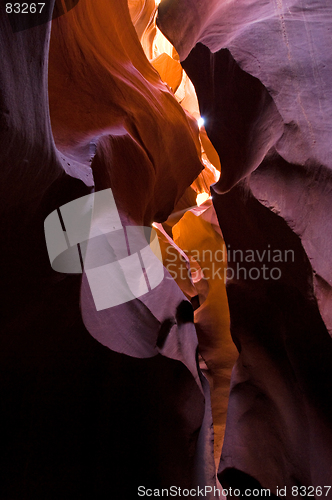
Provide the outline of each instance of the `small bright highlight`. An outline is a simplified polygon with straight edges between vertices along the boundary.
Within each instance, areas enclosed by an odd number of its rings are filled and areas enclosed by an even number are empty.
[[[209,194],[204,192],[205,193],[202,193],[198,194],[196,198],[196,202],[197,206],[199,206],[201,205],[210,198],[210,196]]]
[[[202,117],[200,117],[197,121],[199,129],[200,129],[204,126],[205,122],[204,118]]]

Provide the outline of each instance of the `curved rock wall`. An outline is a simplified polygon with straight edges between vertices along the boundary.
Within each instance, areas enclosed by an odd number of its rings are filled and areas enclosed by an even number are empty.
[[[63,274],[53,271],[48,258],[44,232],[44,219],[59,207],[96,189],[112,188],[122,222],[129,225],[164,221],[203,167],[196,122],[186,114],[145,57],[130,19],[126,1],[98,2],[80,1],[77,6],[53,23],[48,76],[47,71],[50,25],[46,24],[13,33],[7,15],[1,10],[0,46],[3,64],[1,71],[1,171],[3,176],[1,226],[3,232],[1,274],[3,316],[1,320],[2,421],[0,498],[136,498],[139,484],[151,488],[214,485],[213,441],[209,389],[196,364],[197,341],[191,304],[166,272],[160,287],[146,296],[113,309],[106,320],[91,309],[85,278],[79,275]],[[163,345],[155,347],[165,322],[173,325]],[[135,351],[134,335],[149,347],[150,356],[141,356],[141,346]],[[185,303],[191,314],[181,312]],[[51,121],[48,108],[48,84]],[[122,347],[130,344],[130,352]]]
[[[232,336],[240,354],[233,371],[225,439],[218,476],[225,486],[252,487],[254,478],[277,495],[277,486],[286,485],[291,496],[291,486],[320,486],[331,483],[331,459],[330,368],[331,340],[327,332],[331,328],[330,255],[331,225],[328,214],[331,203],[330,176],[331,160],[329,152],[331,140],[331,38],[330,34],[331,6],[323,1],[259,1],[201,2],[164,0],[159,8],[157,24],[179,53],[184,68],[194,85],[207,132],[221,159],[221,178],[213,187],[213,201],[226,245],[230,252],[227,291],[230,309]],[[276,248],[283,256],[276,265],[269,252]],[[262,263],[267,273],[275,265],[278,278],[262,275]],[[292,259],[285,259],[286,250],[294,251]]]
[[[57,1],[49,50],[50,23],[15,30],[3,9],[0,16],[0,130],[2,262],[1,267],[2,306],[0,353],[2,374],[1,397],[3,411],[0,498],[136,498],[139,484],[151,488],[215,486],[212,415],[217,462],[226,430],[218,476],[224,487],[267,487],[278,496],[277,488],[297,486],[321,486],[331,484],[331,336],[330,222],[327,214],[330,206],[331,78],[330,5],[322,0],[237,0],[225,1],[161,0],[156,23],[174,46],[165,41],[155,25],[156,7],[153,1],[98,0],[67,3],[65,16]],[[122,225],[156,225],[166,268],[160,285],[142,297],[103,311],[97,311],[85,275],[61,274],[51,269],[45,242],[44,219],[62,205],[93,191],[112,189]],[[214,274],[217,251],[228,252],[227,297],[224,284],[226,261],[221,262],[222,277]],[[169,275],[169,249],[175,249],[176,280]],[[197,193],[206,197],[213,196],[200,207],[195,206]],[[203,251],[209,251],[216,257],[205,263]],[[196,124],[200,115],[205,119],[205,128]],[[198,364],[209,377],[211,392]],[[185,278],[177,274],[185,261]],[[53,1],[45,14],[52,18]],[[229,403],[228,385],[233,362]]]

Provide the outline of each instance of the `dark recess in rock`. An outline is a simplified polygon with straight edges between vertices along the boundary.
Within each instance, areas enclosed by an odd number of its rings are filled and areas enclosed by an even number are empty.
[[[181,64],[194,84],[198,98],[201,116],[204,117],[206,131],[220,158],[222,167],[220,179],[214,188],[218,191],[227,193],[237,182],[245,177],[259,165],[270,148],[281,135],[283,130],[282,120],[271,97],[261,82],[241,69],[227,49],[223,49],[212,54],[206,46],[198,43],[186,59]]]

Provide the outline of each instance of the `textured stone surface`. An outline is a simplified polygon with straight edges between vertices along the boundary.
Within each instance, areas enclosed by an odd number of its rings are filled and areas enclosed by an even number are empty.
[[[331,229],[328,215],[331,203],[331,6],[324,0],[200,0],[161,0],[157,23],[176,48],[162,38],[155,25],[155,2],[115,0],[81,0],[70,11],[53,21],[49,53],[49,24],[14,33],[3,9],[0,16],[0,71],[1,279],[2,309],[0,351],[2,407],[0,493],[1,499],[136,498],[138,485],[194,487],[215,484],[211,406],[208,384],[198,369],[197,343],[212,379],[212,410],[217,444],[223,439],[230,370],[239,353],[233,372],[224,444],[218,475],[225,487],[282,487],[331,485],[331,336]],[[171,236],[186,253],[187,266],[202,272],[204,260],[193,256],[194,251],[230,249],[255,252],[255,261],[229,259],[230,276],[226,298],[223,280],[210,280],[212,268],[204,269],[204,280],[170,279],[166,272],[161,285],[148,295],[98,315],[84,277],[59,274],[50,268],[43,231],[44,218],[59,206],[90,192],[94,184],[96,190],[112,188],[123,224],[158,224],[164,256]],[[281,278],[254,278],[252,267],[271,269],[272,250],[293,252],[294,258],[277,262]],[[209,195],[209,184],[217,179],[217,168],[222,173],[212,192],[222,236],[212,209],[193,209],[197,192]],[[179,59],[195,85],[206,129],[197,130],[199,112],[193,86],[179,64]],[[155,49],[157,38],[164,50]],[[192,318],[197,322],[198,343]],[[231,343],[227,300],[230,308]]]
[[[331,226],[329,214],[331,203],[330,175],[331,113],[331,5],[323,1],[221,1],[203,2],[164,0],[159,9],[157,24],[176,49],[184,67],[195,86],[207,132],[221,159],[221,178],[214,188],[213,200],[226,245],[243,252],[255,250],[265,257],[261,260],[229,262],[230,271],[241,269],[239,278],[230,279],[227,288],[231,321],[231,333],[241,355],[233,371],[225,440],[219,472],[224,485],[253,485],[255,480],[275,491],[276,485],[320,485],[331,482],[330,358],[332,345],[328,332],[331,327],[331,303],[330,256]],[[277,264],[283,276],[278,280],[250,277],[248,272],[258,265],[272,266],[267,251],[272,248],[282,250],[291,249],[295,251],[294,261]],[[244,178],[240,186],[235,185]]]
[[[110,349],[93,339],[86,327],[89,310],[82,299],[81,277],[56,273],[50,267],[44,236],[44,218],[59,206],[89,193],[93,184],[90,160],[97,150],[93,165],[97,190],[112,187],[123,220],[137,223],[164,220],[203,167],[200,158],[197,125],[189,119],[145,57],[135,33],[125,1],[93,3],[81,0],[78,5],[54,23],[49,69],[51,126],[47,98],[47,66],[50,24],[13,34],[6,14],[1,10],[0,46],[2,61],[0,74],[1,208],[1,289],[3,314],[1,320],[1,404],[2,408],[0,494],[3,499],[86,498],[136,498],[138,486],[167,487],[175,484],[182,488],[215,483],[211,427],[212,421],[207,383],[198,372],[196,361],[197,339],[193,322],[183,323],[176,309],[185,297],[174,282],[168,281],[161,293],[145,298],[148,305],[133,303],[103,326],[115,340],[115,348]],[[116,336],[125,335],[130,343],[134,322],[138,331],[152,330],[150,340],[153,349],[165,316],[182,323],[173,327],[163,347],[144,360],[116,350]],[[173,298],[173,304],[168,306],[167,297]]]
[[[51,120],[55,140],[59,148],[76,156],[89,153],[89,145],[93,142],[98,145],[93,168],[95,172],[97,189],[112,187],[116,182],[115,200],[121,204],[124,199],[129,212],[129,196],[132,203],[131,214],[139,224],[144,214],[144,222],[149,224],[155,221],[164,221],[173,209],[174,205],[203,168],[198,156],[200,150],[197,124],[187,116],[146,58],[130,18],[127,4],[124,0],[102,1],[96,5],[87,0],[81,0],[76,8],[53,22],[49,67],[49,87]],[[131,195],[137,181],[147,186],[139,200]],[[142,210],[136,206],[144,203]],[[106,162],[108,167],[99,167]],[[122,167],[121,162],[129,168]]]
[[[311,266],[298,238],[291,230],[283,219],[261,205],[245,187],[237,187],[225,195],[214,194],[213,199],[226,244],[232,248],[244,251],[251,249],[265,257],[253,264],[242,259],[239,253],[229,261],[229,268],[235,271],[234,278],[229,280],[227,288],[230,309],[232,338],[241,354],[233,370],[225,440],[220,467],[220,473],[226,467],[234,467],[249,474],[276,493],[276,486],[281,484],[290,487],[297,484],[318,486],[331,480],[331,399],[331,340],[320,315],[314,296]],[[282,274],[279,280],[265,280],[262,271],[258,280],[256,272],[249,275],[253,267],[261,268],[264,264],[269,271],[278,265]],[[267,251],[268,245],[283,252],[292,249],[295,257],[276,264],[270,259]],[[233,215],[231,220],[227,215],[230,211]]]
[[[232,188],[236,183],[258,167],[266,154],[282,134],[283,127],[281,118],[271,97],[260,81],[240,69],[228,50],[221,50],[215,54],[211,54],[208,48],[199,43],[183,63],[184,68],[194,83],[199,100],[201,114],[206,121],[205,128],[219,156],[222,166],[220,179],[216,186],[217,191],[225,192]]]
[[[329,152],[332,131],[331,126],[331,46],[330,23],[332,12],[332,5],[322,0],[281,0],[242,0],[201,2],[164,0],[159,8],[158,25],[166,36],[172,41],[183,61],[197,42],[202,42],[214,53],[224,48],[228,48],[240,67],[248,73],[258,78],[269,91],[284,122],[285,127],[283,136],[277,145],[278,152],[290,163],[302,163],[311,160],[332,167]]]

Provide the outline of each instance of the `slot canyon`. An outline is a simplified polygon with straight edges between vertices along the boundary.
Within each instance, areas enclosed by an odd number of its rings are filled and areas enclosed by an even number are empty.
[[[1,363],[0,500],[129,500],[146,497],[247,498],[332,498],[332,152],[332,2],[327,0],[50,0],[45,3],[11,3],[3,0],[0,13],[1,317],[0,354]]]

